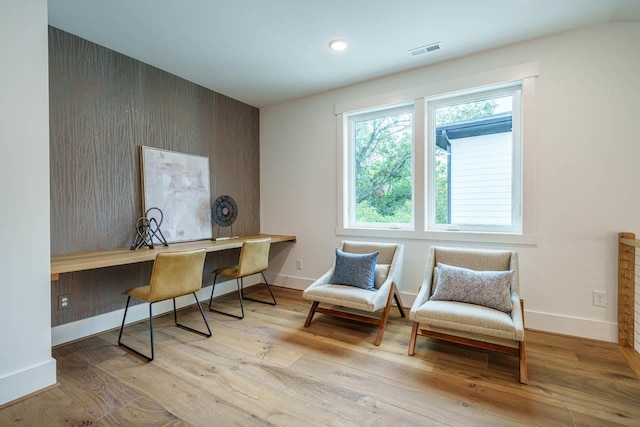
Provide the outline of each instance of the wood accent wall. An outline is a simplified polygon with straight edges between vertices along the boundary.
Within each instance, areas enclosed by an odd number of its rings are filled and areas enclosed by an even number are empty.
[[[51,255],[130,246],[133,239],[135,222],[142,213],[140,166],[140,149],[142,145],[209,157],[211,200],[223,194],[232,196],[238,204],[239,214],[233,228],[234,234],[252,234],[260,232],[259,205],[259,110],[156,68],[55,28],[49,27],[51,209]],[[61,275],[60,280],[52,283],[52,327],[123,308],[126,301],[120,291],[136,286],[147,284],[152,266],[150,262],[145,264],[109,268]],[[215,267],[237,261],[238,250],[208,255],[205,273]],[[70,294],[71,309],[57,310],[58,295]]]

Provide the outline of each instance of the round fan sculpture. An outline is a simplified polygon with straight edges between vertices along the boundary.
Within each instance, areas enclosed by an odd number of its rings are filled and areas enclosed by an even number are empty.
[[[233,230],[232,225],[236,219],[238,212],[237,205],[234,199],[226,195],[224,195],[217,198],[212,205],[212,218],[218,226],[218,237],[212,240],[223,240],[236,238],[239,236],[233,236]],[[230,227],[231,236],[227,237],[220,237],[220,227]]]

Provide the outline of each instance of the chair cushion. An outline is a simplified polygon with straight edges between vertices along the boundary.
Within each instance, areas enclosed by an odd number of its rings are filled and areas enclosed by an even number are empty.
[[[379,289],[382,284],[386,281],[388,274],[390,270],[390,264],[376,264],[375,268],[375,272],[374,285],[375,289]]]
[[[375,252],[367,254],[355,254],[344,252],[340,249],[336,249],[336,261],[333,275],[330,280],[330,284],[335,284],[353,286],[369,290],[374,290],[375,268],[379,252]]]
[[[146,301],[148,300],[150,293],[150,287],[148,284],[147,286],[143,286],[131,289],[128,290],[123,292],[123,294],[129,295],[141,300]]]
[[[233,278],[237,278],[239,275],[239,267],[238,265],[235,265],[231,266],[227,266],[216,269],[212,271],[212,274],[219,274],[227,276]]]
[[[375,252],[379,252],[377,262],[381,264],[390,264],[393,262],[395,254],[399,245],[396,243],[362,242],[348,241],[344,241],[341,248],[344,252],[362,254],[366,254]]]
[[[331,284],[312,286],[303,292],[303,297],[308,300],[366,311],[369,312],[374,312],[383,308],[386,304],[387,296],[381,293],[352,286],[347,286]]]
[[[511,284],[514,274],[513,270],[503,271],[478,271],[437,263],[437,282],[436,289],[431,299],[435,301],[456,301],[479,305],[510,313],[512,309],[511,294]]]
[[[422,323],[445,329],[464,331],[469,333],[520,341],[524,340],[524,330],[517,327],[509,314],[500,311],[477,305],[451,301],[437,301],[429,300],[415,311],[413,320]]]

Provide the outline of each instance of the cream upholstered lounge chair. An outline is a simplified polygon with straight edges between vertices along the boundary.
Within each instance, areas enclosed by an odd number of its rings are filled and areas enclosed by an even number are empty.
[[[375,289],[371,290],[362,289],[357,287],[329,283],[334,273],[336,265],[336,260],[327,272],[304,291],[303,295],[305,299],[313,301],[304,326],[309,327],[316,312],[375,325],[379,327],[374,345],[380,345],[393,299],[394,299],[402,317],[405,317],[399,294],[403,257],[403,244],[343,241],[340,248],[344,252],[354,254],[365,254],[379,252],[375,269]],[[377,318],[372,316],[345,311],[341,307],[372,313],[382,310],[381,316]],[[319,307],[320,303],[333,305],[333,307]]]
[[[458,248],[430,247],[423,284],[408,316],[413,322],[408,354],[414,355],[417,335],[429,337],[486,349],[519,357],[519,381],[525,385],[528,381],[525,349],[524,312],[523,303],[519,295],[518,259],[517,252],[462,249]],[[481,305],[452,301],[431,299],[437,287],[435,267],[438,263],[479,271],[500,271],[513,270],[510,287],[511,304],[512,308],[510,312],[501,311]]]

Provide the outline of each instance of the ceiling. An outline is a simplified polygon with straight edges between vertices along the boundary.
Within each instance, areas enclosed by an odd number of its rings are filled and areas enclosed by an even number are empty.
[[[257,107],[262,107],[406,70],[529,39],[605,22],[640,20],[640,0],[315,0],[49,0],[49,25],[63,30],[149,64],[220,93]],[[409,49],[440,42],[441,49],[424,55],[411,56]],[[349,50],[334,53],[328,47],[329,41],[341,37],[350,43]]]

